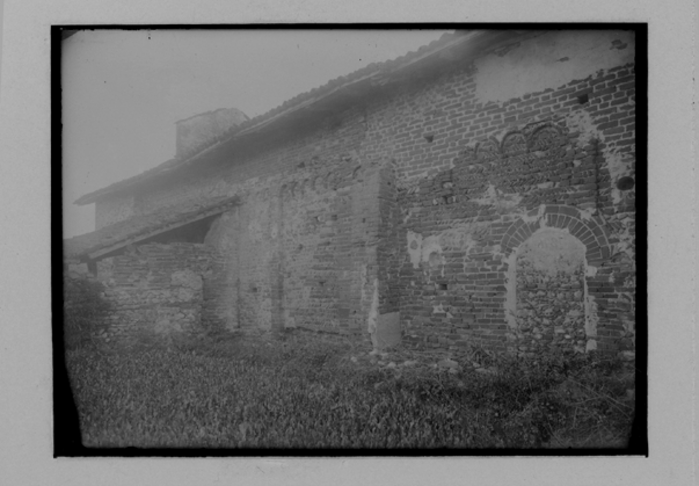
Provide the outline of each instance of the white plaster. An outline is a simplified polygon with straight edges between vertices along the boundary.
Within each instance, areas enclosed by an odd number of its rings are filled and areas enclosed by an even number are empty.
[[[476,84],[475,97],[480,102],[501,102],[522,96],[527,93],[542,91],[549,88],[554,89],[577,79],[582,79],[598,71],[633,62],[635,53],[633,33],[621,31],[563,31],[545,34],[525,41],[519,46],[502,55],[492,54],[479,59],[475,64],[477,71],[475,77]],[[627,48],[620,50],[612,47],[613,40],[619,40],[627,44]]]
[[[583,209],[578,209],[580,215],[580,219],[587,221],[592,219],[596,212],[596,208],[587,208]]]
[[[589,112],[584,110],[575,110],[567,113],[565,117],[567,127],[573,132],[579,133],[578,142],[579,144],[584,145],[590,142],[596,138],[602,137],[602,133],[598,131],[594,122]]]
[[[413,232],[409,230],[407,232],[407,246],[410,260],[414,268],[418,268],[421,261],[422,243],[423,238],[421,234]]]
[[[505,313],[507,324],[512,329],[517,329],[516,312],[517,307],[516,292],[516,267],[517,251],[512,251],[508,257],[505,260],[506,265],[505,280],[506,296],[504,306]]]
[[[473,234],[488,228],[487,224],[470,223],[454,225],[453,227],[438,234],[440,244],[442,249],[452,249],[461,250],[467,253],[475,246],[479,243],[475,238]]]
[[[545,226],[545,220],[544,216],[546,207],[543,203],[538,208],[537,214],[532,215],[528,215],[526,211],[523,209],[520,211],[519,218],[523,220],[526,223],[532,223],[539,222],[541,227],[541,225]]]
[[[377,347],[378,343],[376,341],[376,334],[378,319],[379,295],[378,280],[379,279],[375,278],[373,284],[373,290],[371,304],[369,310],[367,321],[367,327],[368,331],[371,336],[374,347]]]
[[[432,235],[422,240],[421,255],[421,262],[430,262],[430,255],[435,252],[439,257],[441,262],[442,248],[440,241],[441,235],[442,234]]]
[[[602,154],[606,168],[609,172],[612,183],[611,195],[613,203],[618,204],[622,198],[621,192],[616,186],[615,182],[621,177],[630,173],[634,165],[635,161],[634,157],[630,154],[621,154],[613,147],[605,145]],[[583,110],[578,110],[570,113],[566,116],[566,123],[571,130],[579,133],[578,145],[583,146],[595,139],[604,142],[605,138],[604,133],[598,130],[595,123],[589,113]]]
[[[585,332],[588,341],[586,346],[586,350],[596,349],[596,343],[595,339],[597,336],[597,326],[599,319],[597,311],[597,305],[594,296],[589,294],[587,282],[587,278],[583,279],[584,286]],[[586,265],[586,276],[594,276],[597,272],[597,268]]]
[[[505,194],[498,190],[492,183],[488,187],[481,197],[472,199],[471,201],[477,204],[482,205],[494,206],[499,211],[506,211],[518,206],[524,197],[518,194]]]

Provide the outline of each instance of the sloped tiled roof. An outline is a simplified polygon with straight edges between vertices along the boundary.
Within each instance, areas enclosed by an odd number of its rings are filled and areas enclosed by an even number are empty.
[[[235,196],[210,198],[205,201],[191,202],[168,207],[140,216],[136,216],[89,233],[64,240],[64,256],[68,258],[94,258],[128,245],[199,220],[222,213],[238,204],[239,198]]]
[[[500,39],[507,31],[489,31],[459,31],[444,34],[441,38],[393,60],[371,64],[347,75],[336,78],[319,87],[298,95],[266,113],[245,121],[196,154],[186,159],[173,158],[149,170],[83,196],[77,200],[76,204],[87,204],[92,203],[107,195],[152,178],[190,164],[223,144],[261,129],[273,122],[278,121],[297,110],[321,101],[325,98],[341,90],[361,85],[361,93],[365,94],[387,83],[389,78],[401,75],[403,69],[421,65],[422,61],[437,57],[444,51],[459,46],[470,44],[477,46]],[[434,67],[424,62],[425,70]]]

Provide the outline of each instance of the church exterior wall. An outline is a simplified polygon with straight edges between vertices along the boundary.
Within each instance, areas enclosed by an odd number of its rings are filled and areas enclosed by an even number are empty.
[[[553,228],[570,234],[585,246],[585,347],[608,350],[633,348],[635,313],[635,78],[633,33],[611,32],[560,32],[535,35],[464,65],[456,60],[448,70],[405,81],[399,88],[367,99],[306,129],[264,140],[244,150],[223,153],[217,169],[121,199],[115,196],[96,211],[104,221],[116,220],[126,206],[135,214],[143,214],[169,205],[223,195],[240,195],[243,205],[224,213],[207,234],[206,243],[220,255],[218,310],[228,329],[301,327],[321,331],[374,336],[397,325],[404,343],[429,347],[459,347],[477,343],[493,349],[530,352],[532,347],[519,339],[516,298],[511,295],[517,280],[516,251],[540,228]]]

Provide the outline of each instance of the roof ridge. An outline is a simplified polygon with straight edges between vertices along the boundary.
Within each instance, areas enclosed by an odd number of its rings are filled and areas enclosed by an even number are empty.
[[[360,78],[372,76],[386,70],[393,70],[410,61],[418,60],[422,57],[428,55],[441,48],[448,46],[451,42],[461,38],[467,38],[469,34],[476,34],[480,30],[455,30],[451,32],[446,32],[438,39],[396,58],[380,62],[373,62],[364,67],[342,76],[337,77],[313,89],[300,93],[262,114],[247,120],[236,126],[224,132],[209,144],[202,147],[195,153],[183,158],[174,157],[152,168],[133,176],[79,197],[74,203],[81,205],[94,202],[103,195],[113,192],[121,187],[126,187],[152,174],[190,162],[196,159],[222,143],[233,138],[238,134],[248,130],[273,118],[315,96],[329,93],[338,88]]]

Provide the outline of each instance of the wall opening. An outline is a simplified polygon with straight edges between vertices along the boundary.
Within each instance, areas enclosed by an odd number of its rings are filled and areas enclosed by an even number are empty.
[[[584,244],[564,230],[553,228],[546,228],[536,232],[518,248],[516,259],[516,332],[518,339],[518,350],[522,352],[537,352],[545,349],[568,348],[583,352],[586,346],[585,317],[585,260],[586,248]]]

